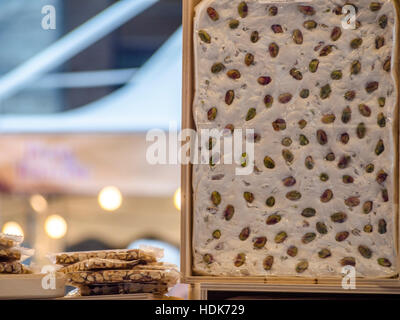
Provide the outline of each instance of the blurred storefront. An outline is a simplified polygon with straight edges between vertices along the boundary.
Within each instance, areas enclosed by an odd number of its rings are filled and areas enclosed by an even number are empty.
[[[44,263],[48,252],[118,248],[125,248],[134,242],[148,239],[165,243],[165,248],[179,248],[179,209],[176,200],[179,195],[179,165],[153,166],[146,161],[146,132],[154,128],[167,129],[171,121],[180,126],[180,96],[181,34],[179,28],[181,20],[180,0],[151,1],[141,0],[40,1],[8,0],[1,3],[0,38],[4,43],[11,43],[0,53],[0,81],[8,83],[0,92],[0,158],[0,226],[4,231],[23,232],[25,236],[25,245],[36,248],[35,262]],[[40,22],[43,17],[42,9],[44,5],[53,5],[57,14],[57,29],[43,31]],[[64,54],[50,55],[51,68],[47,69],[46,63],[39,60],[46,53],[50,53],[60,45],[74,47],[75,53],[69,57]],[[81,35],[93,39],[91,45],[80,46],[68,43]],[[102,23],[91,26],[86,21],[103,19],[109,30],[95,40],[97,31],[102,33]],[[123,10],[112,10],[114,5],[130,8],[130,15],[125,11],[124,22],[117,17]],[[38,61],[43,69],[28,68]]]

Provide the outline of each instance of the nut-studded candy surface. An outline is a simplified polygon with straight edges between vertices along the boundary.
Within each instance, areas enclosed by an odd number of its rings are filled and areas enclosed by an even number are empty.
[[[394,135],[397,94],[394,68],[396,41],[395,27],[397,20],[394,1],[353,0],[349,2],[357,7],[356,29],[345,29],[342,25],[344,0],[314,0],[304,3],[292,1],[281,2],[254,0],[202,0],[197,7],[194,22],[195,76],[195,95],[193,111],[196,128],[224,129],[230,123],[236,129],[254,129],[261,139],[255,144],[254,164],[256,168],[250,175],[236,175],[234,170],[242,164],[193,165],[193,271],[198,274],[239,276],[256,275],[283,275],[309,277],[340,276],[343,265],[354,265],[358,276],[392,276],[396,269],[395,242],[395,159]],[[218,192],[220,200],[217,204],[210,199],[211,192]],[[228,27],[231,20],[239,21],[236,30]],[[207,10],[210,6],[218,13],[218,20],[213,10],[210,18]],[[229,206],[235,210],[228,214],[224,210]],[[221,148],[220,159],[226,155]],[[215,229],[220,236],[214,238]]]

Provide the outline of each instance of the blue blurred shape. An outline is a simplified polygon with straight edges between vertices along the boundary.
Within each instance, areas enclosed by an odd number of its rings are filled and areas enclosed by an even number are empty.
[[[159,261],[161,261],[174,264],[178,266],[179,269],[180,265],[180,253],[179,249],[175,246],[168,243],[160,240],[148,239],[140,239],[131,243],[128,247],[128,249],[136,249],[140,247],[141,245],[150,246],[152,247],[164,249],[164,257]]]
[[[57,114],[41,115],[3,115],[0,119],[0,133],[111,133],[142,132],[155,128],[167,130],[172,120],[180,124],[181,116],[182,28],[179,28],[147,62],[141,67],[131,80],[122,88],[101,99],[78,109]]]

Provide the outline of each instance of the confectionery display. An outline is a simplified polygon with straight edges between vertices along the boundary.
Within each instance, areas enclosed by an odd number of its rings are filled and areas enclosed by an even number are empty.
[[[344,266],[354,266],[359,277],[389,277],[397,274],[396,264],[397,232],[396,178],[398,81],[396,49],[398,45],[395,27],[398,22],[395,1],[352,1],[314,0],[303,3],[292,1],[281,2],[258,0],[203,0],[196,7],[194,21],[195,93],[193,112],[196,129],[217,129],[222,133],[221,142],[236,129],[255,129],[255,134],[248,138],[254,143],[254,171],[248,175],[235,175],[235,168],[249,166],[247,154],[243,151],[241,162],[231,165],[216,161],[225,157],[224,150],[215,150],[216,142],[214,137],[199,147],[209,150],[210,164],[193,165],[193,270],[196,275],[235,276],[267,276],[340,277]],[[349,24],[341,23],[349,12],[344,6],[354,7],[355,19],[348,15]]]
[[[121,294],[149,293],[159,294],[164,293],[168,291],[168,285],[163,284],[151,283],[118,283],[120,284],[97,285],[79,285],[78,287],[82,296],[108,295]]]
[[[168,292],[168,289],[176,284],[179,278],[176,266],[162,263],[158,261],[160,256],[150,250],[135,249],[131,250],[119,250],[99,251],[68,253],[62,253],[51,256],[50,258],[62,267],[57,270],[65,275],[67,284],[78,288],[81,295],[98,295],[117,294],[140,293],[147,293],[164,294]]]
[[[0,262],[0,274],[28,274],[32,273],[30,269],[18,261],[12,261],[10,262]]]
[[[0,274],[27,274],[32,273],[29,267],[25,266],[21,262],[25,260],[34,254],[33,250],[22,247],[20,245],[23,241],[23,237],[4,234],[5,233],[0,233]]]
[[[138,260],[142,260],[146,262],[155,262],[156,260],[155,256],[138,249],[133,249],[131,250],[116,250],[96,251],[86,252],[64,253],[60,253],[55,256],[55,263],[61,265],[69,265],[78,262],[84,261],[92,258],[107,259],[114,259],[126,261]]]

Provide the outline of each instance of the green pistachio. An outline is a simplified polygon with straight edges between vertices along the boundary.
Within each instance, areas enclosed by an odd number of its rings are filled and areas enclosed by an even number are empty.
[[[368,173],[372,173],[374,170],[374,164],[370,163],[372,164],[368,164],[366,167],[366,172]]]
[[[239,26],[240,22],[237,19],[233,19],[229,21],[229,25],[230,29],[237,29]]]
[[[379,11],[381,9],[382,5],[381,3],[375,2],[371,2],[369,7],[371,11]]]
[[[319,65],[319,61],[318,59],[314,59],[310,62],[309,67],[309,71],[313,73],[317,72]]]
[[[291,246],[287,249],[287,253],[290,257],[294,257],[297,256],[298,252],[298,248],[295,246]]]
[[[228,205],[225,210],[223,216],[224,214],[224,217],[226,221],[230,221],[233,218],[234,212],[235,211],[233,206],[232,205]]]
[[[311,232],[310,233],[306,233],[302,238],[302,243],[307,244],[311,242],[316,239],[316,234]]]
[[[323,259],[327,258],[331,256],[331,251],[328,249],[325,248],[323,249],[322,250],[318,252],[318,256],[322,259]]]
[[[350,197],[346,199],[345,198],[345,202],[344,200],[346,206],[351,207],[355,207],[359,205],[360,204],[360,200],[359,197]]]
[[[215,230],[212,234],[213,238],[216,239],[220,239],[221,237],[221,231],[219,230]]]
[[[225,98],[225,102],[227,105],[231,105],[233,103],[235,96],[235,92],[232,90],[228,90],[226,93]]]
[[[293,96],[289,93],[283,93],[285,94],[281,94],[278,99],[280,103],[285,104],[291,101],[292,97]]]
[[[384,114],[383,113],[379,113],[377,117],[377,122],[378,126],[382,128],[386,126],[386,118]]]
[[[380,139],[377,144],[375,150],[375,154],[379,156],[380,155],[384,152],[385,148],[384,143],[382,139]]]
[[[207,254],[203,255],[203,260],[206,264],[210,264],[214,262],[213,256],[210,254]]]
[[[330,162],[335,161],[336,157],[334,153],[332,152],[331,152],[327,154],[325,158],[325,160],[330,161]]]
[[[344,231],[337,233],[335,237],[335,240],[339,242],[341,242],[347,239],[349,235],[349,232],[345,231]]]
[[[274,58],[278,56],[279,52],[279,46],[275,43],[271,43],[269,46],[269,52],[271,57]]]
[[[328,233],[328,229],[325,223],[321,222],[317,222],[316,224],[316,228],[319,233],[324,235]]]
[[[324,182],[328,181],[329,179],[329,175],[325,173],[321,173],[320,178],[321,181]]]
[[[243,18],[247,17],[248,13],[248,7],[245,1],[242,1],[238,6],[238,12],[240,17]]]
[[[344,257],[346,258],[341,259],[339,263],[343,266],[353,266],[353,268],[356,264],[356,261],[354,257]]]
[[[367,83],[366,87],[365,88],[368,94],[369,92],[370,94],[377,90],[379,87],[379,83],[375,81],[373,82],[371,82]]]
[[[298,29],[297,29],[293,31],[293,35],[292,36],[294,42],[299,45],[303,43],[303,36],[302,32]]]
[[[198,34],[200,39],[204,42],[209,44],[210,42],[211,44],[211,38],[209,34],[204,30],[199,30]]]
[[[281,220],[281,216],[276,214],[272,215],[271,215],[267,218],[266,223],[268,225],[273,225],[278,224]]]
[[[298,9],[299,11],[305,15],[310,16],[314,15],[315,14],[315,10],[312,6],[300,5],[299,4]]]
[[[305,99],[309,97],[310,93],[309,89],[303,89],[299,92],[301,93],[299,94],[301,98]]]
[[[254,194],[250,192],[244,192],[243,196],[246,201],[246,202],[251,203],[254,201]]]
[[[209,109],[207,113],[207,117],[209,121],[211,121],[215,120],[215,119],[217,115],[217,110],[214,106],[213,108]]]
[[[372,233],[373,231],[373,226],[371,224],[367,224],[366,226],[365,224],[363,231],[364,229],[364,232],[368,233]]]
[[[250,53],[247,53],[245,56],[244,63],[245,61],[246,66],[251,66],[254,62],[254,55]]]
[[[368,214],[372,211],[373,207],[373,202],[371,201],[366,201],[363,205],[363,212],[364,214]]]
[[[219,19],[219,15],[217,11],[213,8],[212,7],[208,7],[207,9],[207,13],[211,20],[216,21]]]
[[[289,137],[285,137],[282,141],[282,145],[286,147],[287,147],[291,146],[292,142],[291,138]]]
[[[305,159],[305,165],[307,169],[311,170],[313,169],[315,164],[313,158],[311,156],[307,156]]]
[[[303,119],[299,121],[298,124],[300,129],[304,129],[307,125],[307,121]]]
[[[211,200],[214,205],[217,206],[221,203],[221,196],[219,192],[215,191],[213,192],[212,192],[211,196]]]
[[[317,133],[317,140],[319,143],[319,144],[323,145],[327,144],[328,140],[328,137],[325,131],[321,130],[318,130]]]
[[[256,114],[257,113],[255,108],[250,108],[248,111],[247,115],[246,116],[246,121],[249,121],[255,118]]]
[[[387,224],[385,220],[384,219],[380,219],[378,223],[378,230],[379,234],[385,234],[387,231]]]
[[[385,29],[388,23],[388,17],[386,15],[382,15],[379,19],[378,23],[381,28],[384,29]]]
[[[342,33],[341,28],[339,27],[334,27],[331,33],[331,39],[334,41],[336,41],[341,37]]]
[[[266,241],[267,243],[267,238],[265,237],[257,237],[259,238],[255,238],[253,243],[253,247],[256,249],[263,249],[261,248],[265,247]]]
[[[300,145],[304,146],[309,144],[309,141],[305,135],[301,134],[299,139]]]
[[[275,204],[275,198],[271,196],[272,197],[269,197],[266,201],[266,205],[269,207],[273,207]]]
[[[313,208],[305,208],[302,212],[301,214],[303,217],[310,218],[315,216],[316,214],[316,210]]]
[[[385,38],[382,36],[377,36],[375,40],[375,46],[377,50],[378,48],[378,50],[384,46],[385,44]]]
[[[214,65],[211,68],[211,72],[215,74],[216,74],[224,70],[225,68],[225,66],[221,63],[217,62],[219,63],[212,64]]]
[[[266,168],[270,169],[274,169],[275,167],[275,163],[273,159],[268,156],[267,155],[264,159],[264,164]]]
[[[290,164],[294,161],[294,157],[293,153],[289,150],[288,149],[284,149],[282,152],[282,155],[285,160],[288,164]]]
[[[239,235],[239,239],[242,241],[243,241],[247,240],[250,235],[250,229],[251,228],[247,227],[243,229]]]
[[[377,260],[379,265],[383,266],[384,267],[391,267],[392,265],[390,261],[391,260],[389,260],[385,258],[380,258],[378,259]]]
[[[344,96],[344,98],[348,101],[353,101],[356,96],[356,92],[352,90],[348,91],[347,91]]]
[[[305,272],[308,268],[308,262],[306,261],[302,261],[300,262],[296,265],[296,269],[295,267],[297,273],[301,273]]]
[[[271,270],[274,262],[274,257],[272,256],[268,256],[264,259],[263,264],[264,270],[268,271]]]
[[[386,98],[385,97],[381,97],[379,98],[378,99],[378,103],[381,108],[383,108],[385,106],[386,102]]]
[[[334,80],[338,80],[342,79],[343,74],[341,70],[334,70],[331,74],[331,78]]]
[[[276,235],[274,240],[276,241],[274,242],[279,244],[282,243],[286,240],[288,236],[286,232],[282,231],[283,232],[280,232]]]
[[[308,20],[303,23],[304,28],[309,29],[307,30],[311,30],[317,28],[317,24],[318,26],[317,22],[316,22],[313,20]]]
[[[264,98],[264,103],[266,108],[271,108],[273,104],[274,99],[273,98],[271,95],[266,95]]]
[[[338,212],[331,215],[331,218],[332,222],[337,223],[344,223],[347,219],[347,214],[342,212]]]
[[[364,138],[366,134],[366,130],[367,130],[365,125],[364,123],[360,123],[357,127],[357,128],[356,132],[359,139],[363,139]]]
[[[352,114],[352,112],[349,106],[348,106],[343,110],[342,115],[342,122],[345,123],[346,123],[350,122]]]
[[[325,99],[329,98],[330,95],[332,91],[330,85],[328,84],[326,85],[322,87],[321,87],[320,91],[320,95],[321,99]]]
[[[296,191],[291,191],[286,194],[286,198],[292,201],[296,201],[301,199],[302,196],[300,192]]]
[[[360,61],[356,60],[352,62],[350,71],[352,75],[356,75],[360,73],[361,69],[361,65]]]
[[[257,31],[253,31],[250,37],[251,42],[253,43],[257,43],[260,37],[259,36],[259,32]]]
[[[243,253],[239,253],[236,257],[234,261],[234,265],[237,267],[240,267],[245,263],[246,259],[246,255]]]
[[[362,45],[363,41],[361,38],[355,38],[357,39],[353,39],[350,44],[351,48],[353,49],[357,49]]]
[[[321,202],[326,203],[330,201],[333,197],[333,193],[332,190],[328,189],[324,191],[320,198]]]

